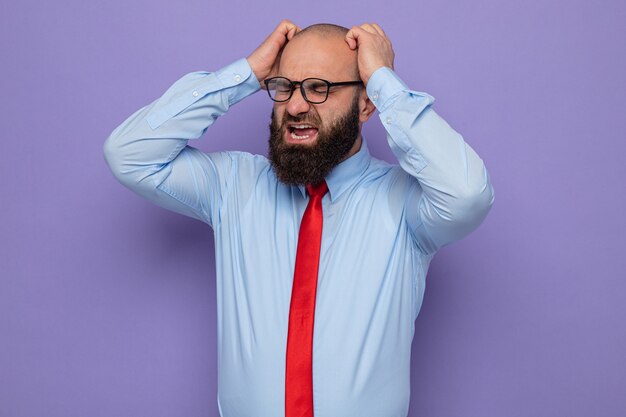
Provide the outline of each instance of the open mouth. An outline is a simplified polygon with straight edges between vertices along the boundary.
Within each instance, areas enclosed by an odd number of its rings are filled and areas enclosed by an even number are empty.
[[[293,141],[305,141],[314,138],[317,134],[318,130],[314,125],[303,123],[298,124],[289,124],[287,127],[287,138]]]

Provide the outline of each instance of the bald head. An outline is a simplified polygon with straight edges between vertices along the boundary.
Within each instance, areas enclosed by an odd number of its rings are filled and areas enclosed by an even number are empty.
[[[311,77],[327,79],[334,82],[343,81],[360,80],[359,75],[356,50],[351,50],[345,40],[345,36],[349,30],[342,26],[331,24],[315,24],[305,28],[296,34],[286,45],[281,56],[280,69],[281,74],[290,78],[284,71],[290,71],[294,70],[306,72],[306,76],[291,79],[300,79]],[[332,76],[314,72],[331,70]]]
[[[349,31],[350,30],[342,26],[331,24],[322,23],[320,24],[316,24],[309,26],[299,32],[294,36],[299,36],[309,34],[316,34],[323,37],[337,37],[344,38]]]

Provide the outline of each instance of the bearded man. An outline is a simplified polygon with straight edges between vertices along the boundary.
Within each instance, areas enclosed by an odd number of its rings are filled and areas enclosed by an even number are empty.
[[[131,190],[165,208],[200,220],[211,226],[215,234],[218,326],[218,406],[221,417],[407,417],[409,403],[410,359],[415,320],[421,305],[428,266],[437,249],[467,235],[483,221],[493,202],[493,188],[482,160],[432,108],[433,96],[409,89],[393,70],[394,51],[388,37],[376,23],[349,28],[326,24],[314,25],[304,29],[285,19],[251,55],[214,72],[192,72],[179,79],[156,101],[138,110],[112,132],[105,144],[105,158],[116,178]],[[274,102],[271,120],[268,157],[232,151],[206,153],[188,145],[190,139],[198,139],[229,107],[263,88]],[[360,129],[377,108],[387,133],[387,140],[400,165],[389,164],[372,157]]]

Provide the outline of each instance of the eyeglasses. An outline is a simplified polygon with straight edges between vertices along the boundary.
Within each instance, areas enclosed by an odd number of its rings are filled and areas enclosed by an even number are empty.
[[[299,83],[301,93],[304,99],[311,104],[321,104],[327,100],[329,91],[331,87],[349,85],[359,85],[364,83],[361,81],[332,82],[317,78],[307,78],[301,81],[292,81],[285,77],[275,77],[264,80],[264,83],[271,99],[276,102],[283,102],[288,101]]]

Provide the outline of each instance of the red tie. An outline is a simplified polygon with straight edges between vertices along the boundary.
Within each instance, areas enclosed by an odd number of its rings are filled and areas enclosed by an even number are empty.
[[[285,417],[313,417],[312,364],[312,349],[316,292],[323,222],[322,207],[322,198],[328,190],[326,182],[322,182],[314,187],[310,184],[306,186],[310,199],[303,216],[300,227],[297,250],[290,308],[286,358],[285,403]]]

